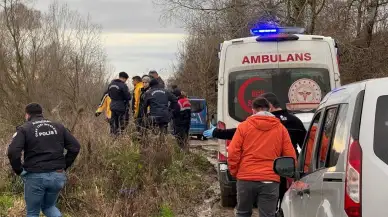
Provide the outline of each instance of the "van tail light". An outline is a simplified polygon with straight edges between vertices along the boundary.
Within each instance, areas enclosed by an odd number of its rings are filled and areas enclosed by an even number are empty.
[[[354,140],[351,138],[347,159],[347,163],[345,183],[345,206],[344,204],[345,211],[349,217],[361,217],[362,215],[361,209],[362,189],[362,150],[360,144],[358,140]]]
[[[218,153],[218,157],[217,155],[218,162],[227,162],[227,157],[221,153],[219,151]]]
[[[218,152],[218,161],[222,162],[226,162],[227,160],[227,156],[226,156],[220,152]],[[218,129],[226,129],[226,124],[224,122],[218,121],[217,126]],[[229,145],[231,141],[232,140],[225,140],[225,150],[227,154],[227,148]]]

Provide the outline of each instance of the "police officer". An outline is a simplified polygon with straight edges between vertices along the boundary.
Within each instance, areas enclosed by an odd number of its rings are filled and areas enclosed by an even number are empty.
[[[108,88],[108,93],[111,100],[110,108],[112,113],[111,114],[111,132],[116,135],[123,131],[126,125],[125,121],[126,121],[128,115],[129,105],[131,98],[128,87],[125,83],[129,77],[127,73],[123,72],[119,72],[119,78],[112,81]]]
[[[169,91],[165,89],[160,87],[156,79],[152,79],[150,82],[150,88],[145,94],[144,98],[144,102],[142,110],[145,111],[149,105],[150,106],[150,110],[149,114],[150,120],[154,127],[157,127],[163,133],[167,133],[168,124],[171,120],[170,109],[172,109],[173,113],[179,111],[177,103],[177,98]]]
[[[15,173],[21,176],[24,182],[24,189],[27,213],[27,217],[38,217],[41,210],[47,216],[62,216],[60,211],[56,207],[57,198],[66,181],[66,176],[65,172],[74,162],[80,150],[80,144],[62,124],[45,119],[42,114],[42,107],[36,103],[32,103],[26,106],[25,113],[26,123],[17,128],[17,132],[13,136],[12,141],[8,149],[8,156],[11,165]],[[24,151],[24,163],[21,162],[22,151]],[[65,156],[64,149],[68,150]]]
[[[177,139],[178,143],[181,149],[188,150],[187,142],[188,142],[189,133],[191,121],[191,105],[189,99],[184,95],[183,95],[181,90],[177,88],[174,89],[173,93],[178,99],[179,112],[175,114],[174,113],[174,118],[173,120],[175,135]]]

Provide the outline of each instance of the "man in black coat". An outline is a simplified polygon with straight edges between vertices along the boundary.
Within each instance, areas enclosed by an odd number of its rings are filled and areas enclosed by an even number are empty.
[[[179,145],[181,149],[188,150],[188,143],[189,133],[191,121],[191,105],[189,100],[186,96],[182,95],[181,89],[175,88],[173,92],[173,93],[178,99],[179,112],[175,113],[174,116],[173,120],[174,132],[177,139]]]
[[[156,80],[157,80],[158,84],[158,87],[161,88],[165,88],[165,84],[163,80],[155,70],[151,70],[149,73],[149,76]]]
[[[178,109],[177,98],[169,91],[163,88],[159,87],[158,81],[155,79],[150,80],[150,89],[145,93],[144,98],[144,103],[142,106],[142,111],[146,110],[148,106],[150,106],[149,117],[151,122],[153,126],[158,127],[162,133],[167,133],[168,122],[169,123],[171,119],[170,109],[177,113]]]
[[[128,114],[129,107],[129,103],[131,99],[131,95],[130,95],[128,87],[125,83],[129,77],[127,73],[123,72],[119,72],[119,78],[112,81],[108,87],[108,93],[111,100],[110,108],[112,113],[111,116],[111,132],[116,135],[123,131],[126,125],[125,121]]]
[[[24,191],[26,203],[27,216],[39,216],[41,209],[46,216],[61,216],[61,213],[56,206],[57,199],[61,190],[64,186],[66,182],[66,175],[65,171],[73,164],[80,150],[80,144],[62,124],[48,120],[43,117],[42,107],[36,103],[31,103],[25,107],[26,116],[25,114],[26,123],[18,127],[8,148],[8,157],[11,165],[15,173],[21,176],[24,183]],[[24,151],[24,161],[20,160]],[[63,153],[66,148],[66,154]]]

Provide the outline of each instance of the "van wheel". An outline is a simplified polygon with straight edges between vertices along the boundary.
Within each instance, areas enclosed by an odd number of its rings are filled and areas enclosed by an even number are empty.
[[[237,198],[235,194],[231,194],[230,190],[231,189],[224,186],[224,185],[220,183],[221,197],[221,206],[224,207],[235,207],[237,204]]]

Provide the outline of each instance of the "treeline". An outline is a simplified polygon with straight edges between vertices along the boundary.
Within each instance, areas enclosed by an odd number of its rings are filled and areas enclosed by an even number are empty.
[[[221,42],[235,38],[249,36],[249,29],[260,22],[270,22],[285,26],[293,26],[304,27],[307,34],[330,36],[336,39],[339,45],[340,59],[340,71],[343,84],[359,80],[376,77],[388,76],[388,19],[387,0],[257,0],[153,0],[158,4],[163,5],[165,12],[165,18],[175,20],[185,25],[188,35],[179,52],[179,62],[170,83],[176,83],[183,87],[189,94],[206,98],[210,104],[211,110],[215,110],[216,96],[214,89],[214,81],[218,74],[218,60],[217,53]]]
[[[56,119],[73,115],[83,109],[94,107],[100,96],[101,90],[104,85],[107,73],[106,57],[100,39],[100,27],[91,23],[89,19],[81,17],[78,13],[70,10],[64,5],[52,4],[46,12],[39,11],[33,8],[29,1],[17,0],[0,0],[0,97],[2,101],[0,105],[0,122],[2,129],[19,124],[23,121],[23,111],[25,104],[34,101],[43,104],[47,116],[54,116]]]

